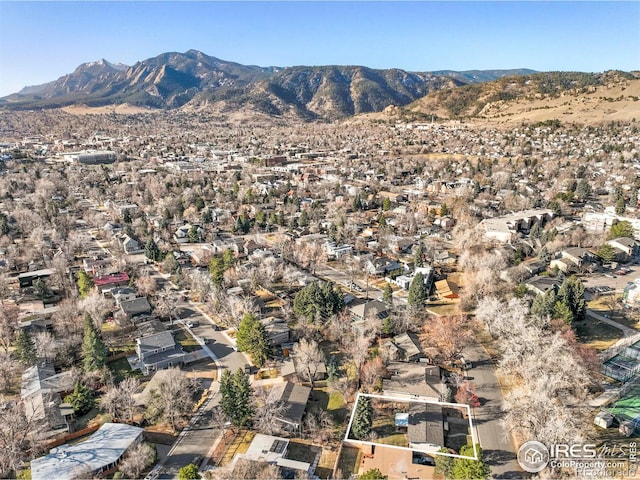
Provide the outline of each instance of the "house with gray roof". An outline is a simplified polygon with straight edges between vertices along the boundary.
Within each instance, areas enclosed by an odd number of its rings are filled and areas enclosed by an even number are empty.
[[[410,402],[409,407],[408,425],[407,434],[410,447],[419,449],[423,451],[437,451],[444,446],[445,442],[444,437],[444,418],[442,406],[438,404],[418,402]]]
[[[39,422],[43,422],[48,432],[54,433],[69,430],[68,418],[73,415],[73,409],[70,405],[62,403],[61,394],[66,394],[73,391],[74,385],[72,375],[69,371],[56,374],[52,363],[42,363],[26,369],[22,374],[21,395],[27,417]],[[40,433],[47,437],[46,432],[42,431]]]
[[[142,337],[136,338],[136,349],[137,357],[134,361],[133,368],[138,368],[146,375],[154,371],[175,366],[182,365],[185,359],[185,353],[182,349],[181,345],[175,341],[173,333],[169,331],[165,331]]]
[[[136,317],[139,317],[147,315],[151,313],[151,306],[146,296],[132,299],[120,302],[120,307],[122,312],[126,318],[130,320]]]
[[[392,362],[387,366],[387,370],[390,374],[388,378],[383,378],[383,391],[385,395],[404,397],[420,397],[425,400],[442,401],[444,387],[441,378],[441,372],[439,367],[434,365],[427,365],[423,363],[401,362]]]
[[[143,429],[138,427],[115,423],[105,423],[86,440],[72,445],[62,445],[52,449],[47,455],[32,460],[30,464],[32,480],[70,480],[78,478],[94,478],[112,473],[124,456],[130,449],[142,441]]]
[[[275,418],[284,425],[285,430],[294,431],[300,431],[301,426],[307,403],[311,392],[311,388],[289,382],[285,382],[282,386],[273,387],[282,389],[280,394],[279,401],[283,403],[285,407],[282,413]]]

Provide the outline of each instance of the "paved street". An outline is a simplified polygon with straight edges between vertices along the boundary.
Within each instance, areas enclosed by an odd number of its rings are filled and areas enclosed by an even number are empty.
[[[218,384],[214,383],[211,389],[215,389],[215,393],[211,394],[208,401],[201,407],[197,415],[192,418],[188,426],[183,430],[171,449],[165,461],[157,470],[157,478],[166,479],[177,478],[180,468],[190,463],[199,465],[208,453],[212,445],[221,433],[219,422],[212,415],[212,409],[219,404],[219,396],[217,392]]]
[[[502,425],[500,421],[503,415],[502,408],[502,395],[495,371],[495,365],[483,348],[475,342],[466,351],[465,358],[473,363],[473,368],[466,372],[476,387],[476,392],[480,399],[482,405],[474,410],[474,421],[486,461],[490,466],[494,478],[522,478],[524,474],[519,467],[513,443],[511,437]]]

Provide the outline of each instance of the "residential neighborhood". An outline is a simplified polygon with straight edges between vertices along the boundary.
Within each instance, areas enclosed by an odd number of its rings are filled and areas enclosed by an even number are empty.
[[[639,437],[640,253],[640,135],[636,121],[589,125],[542,122],[500,127],[453,121],[431,123],[390,121],[297,124],[223,123],[185,112],[83,116],[45,110],[3,112],[0,171],[0,474],[5,478],[181,478],[189,468],[205,478],[520,478],[530,475],[519,462],[518,449],[530,439],[552,444],[629,444]],[[572,474],[556,466],[549,476]]]

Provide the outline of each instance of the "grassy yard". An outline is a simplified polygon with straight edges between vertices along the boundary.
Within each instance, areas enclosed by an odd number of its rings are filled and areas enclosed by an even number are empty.
[[[321,453],[321,449],[319,447],[309,444],[297,441],[290,441],[287,450],[286,454],[286,458],[293,460],[309,463],[313,463],[315,460],[317,455]]]
[[[640,325],[637,317],[623,308],[619,301],[613,310],[610,302],[611,296],[607,295],[588,302],[588,308],[601,315],[606,316],[613,321],[630,328],[636,329],[640,329]],[[620,297],[618,294],[618,298],[620,301]]]
[[[349,478],[351,474],[357,474],[359,469],[360,463],[361,452],[359,448],[348,446],[343,446],[340,457],[338,463],[338,468],[342,473],[345,478]]]
[[[391,415],[381,415],[376,412],[373,423],[373,431],[377,436],[376,442],[382,444],[398,446],[404,447],[408,447],[408,439],[406,433],[397,431],[399,430],[395,425],[395,417]]]
[[[348,412],[344,405],[344,400],[342,394],[339,392],[330,390],[329,387],[323,386],[325,387],[315,387],[310,398],[309,404],[320,410],[326,410],[333,418],[336,424],[343,424]]]
[[[138,369],[132,370],[126,358],[122,358],[108,364],[108,368],[110,369],[113,374],[115,383],[118,383],[127,378],[132,377],[138,377],[142,376],[142,372]]]
[[[191,352],[199,350],[202,348],[193,337],[183,330],[178,328],[175,332],[175,338],[176,342],[180,343],[180,344],[185,352]]]
[[[585,321],[577,322],[573,325],[579,341],[598,350],[604,350],[609,347],[623,336],[621,330],[618,329],[592,317],[587,317]]]
[[[315,472],[318,477],[324,479],[329,479],[333,478],[333,470],[337,457],[337,451],[324,448]]]

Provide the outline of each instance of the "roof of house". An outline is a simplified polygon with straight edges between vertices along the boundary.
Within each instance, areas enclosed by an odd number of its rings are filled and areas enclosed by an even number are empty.
[[[171,331],[165,331],[142,337],[141,337],[136,340],[140,348],[143,352],[163,348],[167,348],[174,347],[176,343]]]
[[[388,365],[387,369],[391,374],[391,378],[383,378],[383,390],[386,392],[394,392],[402,394],[418,395],[433,398],[440,398],[441,390],[441,379],[439,373],[439,366],[434,371],[433,366],[428,366],[422,363],[393,362]]]
[[[124,312],[129,315],[134,315],[142,313],[146,313],[151,311],[151,307],[147,298],[148,297],[140,297],[129,300],[123,301],[120,304],[123,311]]]
[[[632,248],[636,243],[636,242],[633,238],[627,237],[619,237],[612,239],[608,240],[608,244],[615,243],[630,248]]]
[[[410,402],[409,407],[409,421],[407,433],[408,439],[410,443],[426,443],[440,446],[444,446],[444,423],[442,406],[432,403]]]
[[[435,282],[435,287],[439,295],[446,298],[457,298],[458,295],[452,291],[451,286],[447,280],[443,279]]]
[[[105,286],[117,283],[123,283],[129,281],[129,275],[125,272],[120,272],[102,276],[97,276],[93,278],[94,285],[98,287]]]
[[[73,380],[70,372],[68,371],[56,374],[52,362],[45,364],[40,364],[29,368],[24,371],[22,375],[21,396],[24,397],[32,394],[42,389],[55,392],[61,392],[73,389]]]
[[[285,382],[282,388],[282,392],[280,396],[280,401],[285,403],[286,406],[282,413],[278,418],[284,422],[296,426],[300,425],[302,420],[311,391],[311,388],[289,382]]]
[[[41,270],[36,270],[22,273],[17,276],[18,280],[25,278],[32,278],[48,276],[52,275],[56,272],[55,271],[51,269],[39,269]]]
[[[365,319],[369,316],[374,315],[382,318],[386,313],[389,307],[384,303],[377,300],[370,300],[370,301],[353,306],[349,308],[352,314],[360,318]]]
[[[91,477],[93,472],[118,461],[127,450],[143,433],[143,429],[125,424],[105,423],[85,441],[72,445],[62,445],[51,450],[49,454],[31,461],[31,479],[36,480],[49,480],[53,478],[60,480],[72,479],[79,477]]]
[[[415,341],[408,333],[404,333],[393,338],[393,343],[400,349],[404,352],[405,358],[410,358],[415,356],[421,354],[421,350],[417,345]]]
[[[536,276],[526,281],[525,285],[529,286],[539,292],[545,293],[552,288],[556,288],[560,286],[562,282],[555,278],[546,277],[540,276]]]

